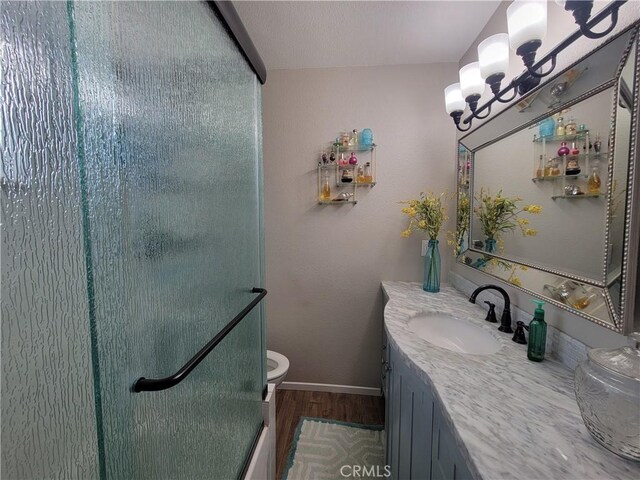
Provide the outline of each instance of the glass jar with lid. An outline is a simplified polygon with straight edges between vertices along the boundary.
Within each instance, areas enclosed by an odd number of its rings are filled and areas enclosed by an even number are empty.
[[[585,425],[594,438],[607,449],[623,457],[634,460],[640,460],[640,331],[629,335],[629,346],[615,349],[598,348],[588,351],[588,358],[577,367],[575,374],[575,391],[578,405]]]

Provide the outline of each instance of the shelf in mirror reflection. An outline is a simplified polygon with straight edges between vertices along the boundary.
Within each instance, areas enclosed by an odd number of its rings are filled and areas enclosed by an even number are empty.
[[[554,195],[550,198],[554,199],[569,199],[590,198],[595,198],[599,197],[603,195],[602,193],[582,193],[584,194],[570,195]]]
[[[571,159],[586,160],[600,161],[604,157],[608,155],[608,152],[599,152],[601,153],[596,153],[568,155],[560,156],[553,157],[552,160],[557,161],[563,161],[569,158]]]
[[[556,181],[560,179],[585,179],[589,177],[589,175],[585,173],[586,174],[563,175],[554,175],[542,177],[536,177],[532,178],[532,182],[552,181]]]
[[[584,131],[578,131],[576,134],[572,135],[549,136],[545,137],[535,137],[533,141],[535,143],[541,143],[544,139],[547,143],[554,142],[569,142],[577,140],[586,138],[586,137],[589,132],[588,129]]]

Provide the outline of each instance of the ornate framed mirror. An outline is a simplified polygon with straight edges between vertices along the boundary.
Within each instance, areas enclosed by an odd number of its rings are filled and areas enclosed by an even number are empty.
[[[639,27],[637,22],[577,62],[540,85],[494,117],[460,139],[458,147],[458,170],[457,261],[596,323],[621,333],[629,333],[640,311],[635,313],[640,199],[636,161],[638,146]]]

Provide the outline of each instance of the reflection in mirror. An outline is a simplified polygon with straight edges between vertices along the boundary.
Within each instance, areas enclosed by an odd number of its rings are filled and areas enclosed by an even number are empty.
[[[611,122],[610,112],[613,99],[613,88],[609,88],[569,108],[564,109],[532,128],[522,130],[475,152],[473,159],[473,214],[471,225],[472,240],[485,242],[484,250],[519,262],[532,263],[544,268],[568,273],[602,283],[604,259],[606,212],[605,196],[607,181],[609,127]]]
[[[629,177],[635,158],[632,134],[637,124],[634,97],[638,76],[637,26],[634,26],[545,83],[525,97],[461,139],[458,154],[458,212],[455,232],[450,239],[459,262],[500,279],[592,321],[621,332],[633,326],[624,311],[634,293],[624,295],[627,279],[628,252]]]
[[[606,273],[606,283],[615,311],[620,313],[621,291],[621,279],[623,255],[625,218],[627,189],[626,188],[629,166],[626,162],[620,162],[613,163],[611,191],[609,202],[609,240],[608,261]],[[632,129],[633,88],[635,81],[636,45],[634,45],[622,69],[617,89],[617,105],[615,121],[616,130],[615,135],[614,158],[619,159],[631,156],[630,141]]]
[[[590,319],[595,318],[611,327],[615,326],[614,320],[609,311],[606,297],[602,288],[580,282],[558,275],[499,258],[482,252],[467,250],[459,258],[462,262],[471,267],[498,278],[537,296],[545,298],[551,303]]]

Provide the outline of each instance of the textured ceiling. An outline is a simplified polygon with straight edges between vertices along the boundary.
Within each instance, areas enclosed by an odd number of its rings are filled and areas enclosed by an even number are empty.
[[[305,68],[458,62],[499,5],[501,1],[418,1],[414,2],[396,1],[377,2],[369,1],[241,1],[236,0],[234,4],[268,70]]]

